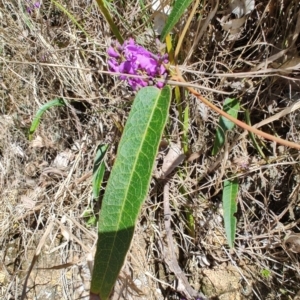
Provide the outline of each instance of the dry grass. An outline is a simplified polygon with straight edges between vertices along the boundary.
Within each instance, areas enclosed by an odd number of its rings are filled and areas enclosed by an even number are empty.
[[[0,0],[0,62],[1,68],[0,145],[0,255],[2,263],[0,271],[0,299],[20,299],[27,275],[27,299],[88,299],[91,259],[95,250],[96,228],[87,226],[83,213],[92,203],[91,173],[96,146],[100,143],[108,143],[110,147],[107,157],[107,179],[134,94],[121,81],[100,72],[106,69],[106,50],[113,37],[93,1],[59,1],[84,29],[85,34],[72,19],[50,1],[44,0],[40,9],[28,14],[24,9],[24,1]],[[295,299],[300,290],[299,283],[300,272],[297,235],[286,244],[284,238],[292,233],[299,233],[299,153],[266,141],[263,150],[268,160],[263,160],[247,136],[238,128],[229,134],[226,148],[217,158],[210,155],[219,117],[188,95],[181,106],[190,106],[189,145],[190,155],[170,181],[170,203],[173,214],[174,245],[179,263],[195,289],[203,289],[207,295],[221,299]],[[211,14],[215,6],[214,1],[204,1],[197,12],[203,17],[201,23],[194,18],[181,50],[181,69],[186,79],[214,91],[202,89],[203,94],[221,108],[225,96],[217,92],[228,92],[230,96],[239,98],[242,108],[250,111],[252,124],[258,123],[298,101],[300,92],[298,67],[299,55],[300,8],[297,1],[270,1],[258,2],[254,11],[247,16],[243,31],[232,36],[222,28],[219,21],[228,11],[227,1],[221,1],[215,13]],[[180,299],[174,288],[176,281],[163,259],[165,242],[162,188],[159,182],[153,180],[149,194],[139,219],[132,247],[116,286],[115,300],[119,292],[121,299]],[[155,43],[152,35],[149,5],[142,11],[136,1],[114,1],[111,5],[124,37],[134,36],[142,44],[155,51]],[[230,171],[238,175],[240,184],[237,238],[234,250],[229,250],[226,243],[221,206],[222,182]],[[261,127],[265,131],[299,143],[299,113],[295,111]],[[32,142],[27,140],[27,133],[36,111],[41,105],[57,97],[62,97],[70,102],[67,108],[54,108],[45,114]],[[176,142],[182,137],[176,105],[174,103],[165,139]],[[192,212],[195,219],[195,237],[187,229],[187,212]],[[213,17],[208,26],[204,26],[206,17]],[[164,152],[162,152],[157,164],[159,169]],[[270,73],[262,73],[267,67]],[[242,110],[239,119],[245,117]]]

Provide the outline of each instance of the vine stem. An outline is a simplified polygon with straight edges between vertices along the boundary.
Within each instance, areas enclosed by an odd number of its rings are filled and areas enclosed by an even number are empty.
[[[246,130],[266,139],[270,140],[282,145],[300,150],[300,144],[298,144],[280,138],[269,134],[255,128],[239,120],[234,118],[228,114],[224,111],[217,107],[215,105],[205,98],[198,92],[193,88],[191,87],[186,87],[196,98],[210,108],[215,111],[222,116],[226,118],[238,126]],[[178,66],[177,64],[176,69],[176,75],[172,76],[172,80],[173,79],[180,82],[186,83],[186,82],[182,76]]]

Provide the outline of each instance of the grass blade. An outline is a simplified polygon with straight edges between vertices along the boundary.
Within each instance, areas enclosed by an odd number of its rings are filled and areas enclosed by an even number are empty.
[[[258,151],[262,158],[266,160],[266,157],[263,152],[257,140],[256,139],[255,135],[251,132],[248,132],[249,135],[256,150]],[[251,123],[249,110],[245,110],[245,120],[247,124],[251,126]]]
[[[112,31],[120,44],[123,44],[124,40],[120,32],[114,22],[109,12],[109,11],[105,5],[105,1],[103,0],[96,0],[98,6],[102,13],[109,25]]]
[[[29,140],[33,139],[32,138],[32,136],[37,128],[40,122],[40,120],[43,114],[49,109],[54,106],[64,106],[65,104],[64,100],[61,98],[57,98],[45,104],[40,108],[36,114],[34,119],[29,130]]]
[[[101,186],[103,179],[105,171],[105,165],[103,161],[107,150],[108,149],[108,145],[99,145],[97,148],[96,155],[94,160],[93,173],[92,187],[93,191],[93,198],[94,202],[97,202],[99,198]],[[87,227],[96,226],[98,221],[95,213],[95,209],[93,206],[93,201],[92,201],[82,215],[85,218]]]
[[[93,189],[93,197],[96,201],[99,197],[100,190],[105,170],[105,166],[103,160],[105,155],[108,148],[108,145],[99,145],[97,149],[93,170],[93,185],[92,183]]]
[[[71,21],[84,33],[87,38],[91,38],[90,37],[83,27],[78,23],[76,19],[63,5],[58,2],[54,0],[51,0],[52,3],[60,10],[65,14],[66,14]]]
[[[235,179],[229,180],[225,180],[223,190],[223,194],[222,199],[223,203],[224,217],[225,230],[227,238],[228,243],[231,248],[233,248],[234,244],[236,229],[236,223],[237,221],[235,216],[234,215],[237,211],[237,202],[236,200],[238,192],[238,180],[236,177]]]
[[[118,148],[117,157],[112,170],[106,189],[99,218],[98,238],[96,255],[91,285],[91,293],[100,297],[101,300],[107,300],[114,285],[125,258],[130,245],[133,234],[136,221],[142,204],[147,194],[150,182],[152,171],[160,140],[167,120],[171,96],[171,89],[167,85],[164,89],[160,90],[154,87],[147,87],[140,90],[135,99],[130,113]]]
[[[164,41],[167,35],[173,28],[183,14],[186,8],[191,4],[192,0],[175,0],[175,2],[172,10],[162,31],[161,36],[161,41]]]
[[[219,125],[217,129],[215,138],[214,145],[212,152],[212,155],[216,155],[220,150],[223,146],[225,142],[225,135],[228,130],[232,130],[234,127],[234,123],[222,116],[220,116],[219,121]],[[234,98],[226,98],[224,102],[223,110],[228,113],[231,117],[237,118],[238,113],[240,106],[238,100]]]

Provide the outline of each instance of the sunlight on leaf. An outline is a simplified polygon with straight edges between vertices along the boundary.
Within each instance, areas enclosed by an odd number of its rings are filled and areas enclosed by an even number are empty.
[[[127,121],[124,130],[118,149],[117,155],[105,192],[99,218],[98,239],[97,248],[91,286],[91,294],[100,296],[100,300],[107,300],[123,264],[133,236],[135,224],[140,211],[141,206],[147,194],[152,174],[154,163],[162,135],[168,116],[171,94],[170,86],[166,86],[163,90],[153,87],[146,87],[140,90],[137,94]]]
[[[172,30],[183,14],[185,10],[191,4],[192,0],[175,0],[175,2],[171,12],[163,29],[161,33],[161,41],[164,41],[168,33]]]
[[[105,155],[108,148],[108,145],[99,145],[97,149],[97,150],[94,163],[93,172],[93,197],[96,201],[99,197],[100,189],[102,183],[105,170],[105,166],[103,160]]]
[[[231,248],[233,248],[234,244],[236,229],[236,223],[237,221],[235,216],[234,215],[237,211],[237,200],[236,200],[238,192],[238,180],[236,177],[235,179],[229,180],[225,180],[223,190],[223,194],[222,198],[223,204],[224,216],[225,230],[227,238],[228,243]]]
[[[34,119],[31,125],[29,132],[29,140],[31,140],[34,133],[38,126],[40,122],[40,120],[43,114],[52,107],[55,106],[63,106],[65,105],[64,100],[60,98],[57,98],[45,104],[40,108],[36,114]]]

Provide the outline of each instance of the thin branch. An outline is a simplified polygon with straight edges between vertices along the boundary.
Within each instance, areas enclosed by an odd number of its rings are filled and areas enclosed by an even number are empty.
[[[215,111],[235,124],[240,127],[255,134],[264,138],[275,142],[282,145],[300,150],[300,144],[297,144],[274,136],[259,130],[231,116],[213,104],[194,89],[190,87],[186,88],[194,95],[203,103]],[[178,67],[177,68],[177,75],[176,75],[171,78],[180,82],[185,82]]]

